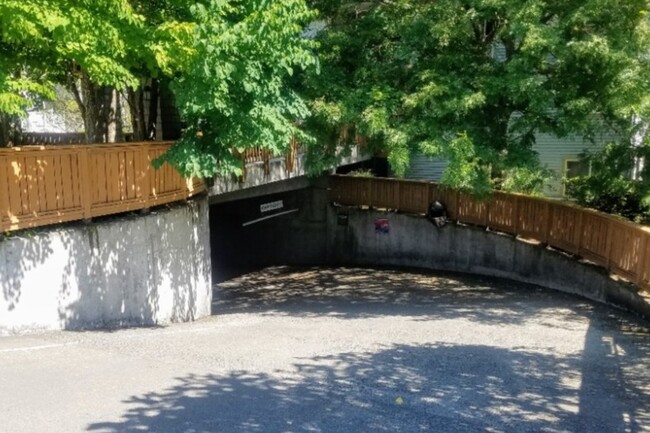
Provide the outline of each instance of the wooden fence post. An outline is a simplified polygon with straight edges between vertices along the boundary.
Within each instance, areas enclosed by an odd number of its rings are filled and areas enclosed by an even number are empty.
[[[399,211],[401,207],[401,186],[403,181],[399,180],[396,184],[396,210],[398,210]]]
[[[613,222],[609,219],[607,219],[607,223],[606,228],[607,228],[606,247],[606,269],[611,272],[611,254],[613,238],[613,232],[612,228]]]
[[[513,221],[512,222],[512,228],[515,235],[516,237],[517,235],[517,227],[519,219],[519,203],[520,197],[516,195],[514,197],[513,204],[514,208],[512,214]]]
[[[650,235],[643,233],[640,243],[639,260],[636,267],[637,278],[636,279],[636,285],[642,288],[644,281],[644,266],[646,259],[647,255],[648,243],[648,239]]]
[[[285,158],[285,167],[287,174],[293,173],[295,164],[296,145],[296,141],[295,136],[293,136],[290,143],[289,150]]]
[[[577,247],[576,255],[581,256],[582,251],[583,233],[583,227],[584,213],[586,213],[582,210],[578,211],[579,218],[578,216],[577,228],[578,232]]]
[[[95,178],[90,176],[90,159],[88,147],[84,147],[78,155],[79,160],[81,197],[83,212],[83,217],[85,221],[90,221],[92,217],[92,194],[94,179]]]
[[[369,179],[368,186],[368,204],[369,208],[372,208],[373,198],[373,178],[367,178]]]
[[[544,218],[542,238],[541,240],[543,244],[548,244],[550,228],[550,202],[546,200],[544,200]]]
[[[262,152],[262,157],[263,165],[264,175],[267,176],[270,174],[270,165],[271,153],[269,150],[265,149]]]
[[[150,152],[151,144],[147,143],[142,145],[140,151],[140,165],[139,169],[140,175],[140,182],[141,198],[144,208],[144,212],[150,208],[152,188],[151,175],[151,163]]]
[[[488,227],[490,224],[490,211],[492,206],[494,195],[492,197],[488,198],[485,199],[485,211],[482,220],[483,224],[483,227]]]
[[[441,187],[439,183],[436,186],[438,195],[437,199],[443,203],[447,209],[448,217],[453,220],[457,220],[457,198],[453,196],[453,191],[446,187]]]
[[[7,196],[8,192],[8,188],[4,187],[0,192],[0,234],[6,231],[8,227],[8,223],[5,228],[4,219],[5,217],[10,218],[9,205],[9,201]],[[7,158],[4,156],[0,156],[0,180],[2,184],[7,185],[8,181],[7,166]]]

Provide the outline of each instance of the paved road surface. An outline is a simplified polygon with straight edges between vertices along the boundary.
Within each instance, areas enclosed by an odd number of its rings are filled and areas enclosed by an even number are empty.
[[[455,275],[438,275],[389,270],[272,268],[222,283],[217,289],[213,317],[193,323],[156,328],[95,332],[67,332],[0,338],[0,432],[72,433],[77,432],[228,432],[650,432],[650,333],[648,323],[578,298],[515,283]]]

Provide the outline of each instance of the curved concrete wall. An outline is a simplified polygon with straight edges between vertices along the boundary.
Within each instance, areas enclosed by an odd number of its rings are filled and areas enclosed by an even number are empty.
[[[439,229],[423,217],[348,208],[330,208],[328,220],[328,261],[333,264],[401,266],[460,272],[508,278],[586,297],[593,300],[619,306],[650,318],[650,305],[634,291],[633,286],[612,280],[602,268],[580,262],[560,252],[518,240],[511,236],[487,231],[480,228],[451,224]],[[376,219],[388,219],[388,233],[376,232],[375,225]],[[347,215],[347,225],[339,225],[337,215]]]
[[[207,198],[201,198],[181,206],[156,211],[146,215],[116,217],[106,221],[52,228],[29,236],[25,234],[0,241],[0,332],[4,333],[48,329],[73,329],[136,325],[149,325],[196,319],[210,314],[212,297],[210,264],[209,220]]]

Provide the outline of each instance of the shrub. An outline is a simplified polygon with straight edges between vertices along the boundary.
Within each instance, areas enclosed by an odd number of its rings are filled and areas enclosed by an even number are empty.
[[[621,142],[608,144],[603,150],[594,153],[581,155],[582,160],[591,165],[591,175],[583,176],[565,180],[568,195],[574,199],[578,204],[600,210],[608,213],[620,215],[636,222],[643,222],[650,219],[650,170],[646,167],[634,176],[634,168],[641,160],[650,161],[650,145],[634,146]]]

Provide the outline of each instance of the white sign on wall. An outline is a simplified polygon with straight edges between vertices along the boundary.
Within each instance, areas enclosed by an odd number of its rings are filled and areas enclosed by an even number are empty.
[[[282,209],[284,206],[282,199],[277,201],[270,202],[268,203],[264,203],[260,205],[260,212],[263,213],[269,212],[275,210]]]

